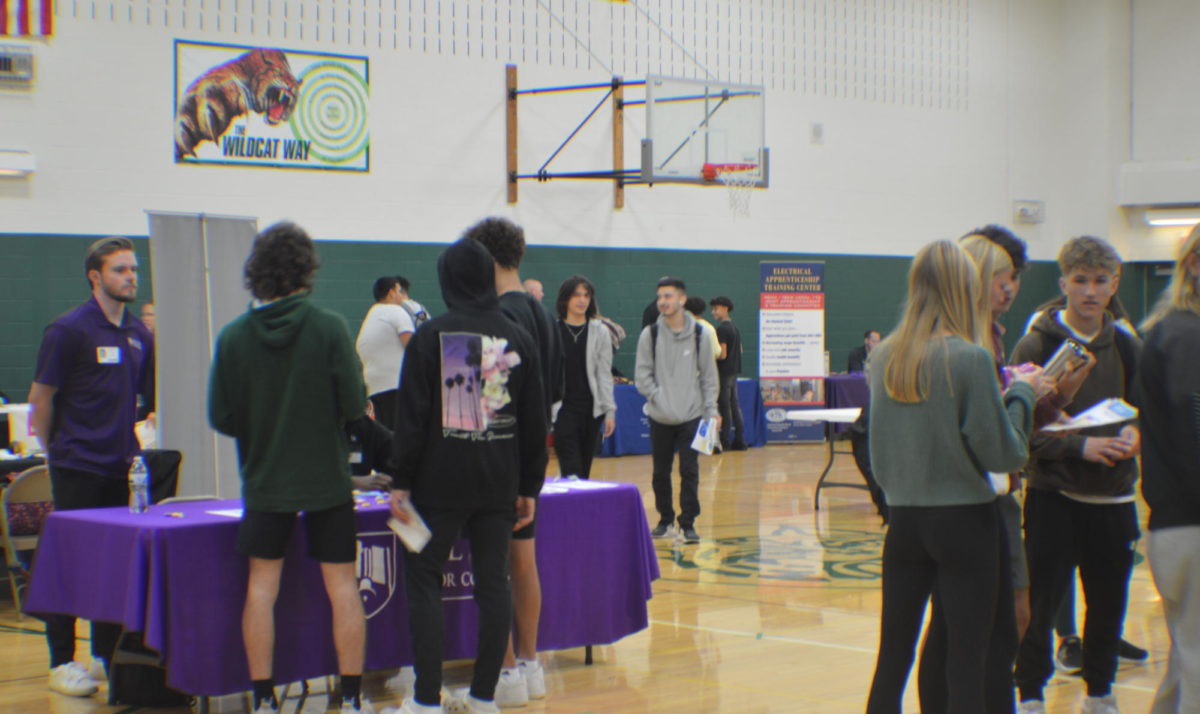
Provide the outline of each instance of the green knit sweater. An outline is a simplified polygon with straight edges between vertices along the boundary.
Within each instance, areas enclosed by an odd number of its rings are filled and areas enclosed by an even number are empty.
[[[346,422],[366,413],[366,396],[361,367],[342,317],[312,305],[306,294],[292,296],[252,309],[228,324],[219,335],[209,383],[209,420],[215,429],[236,439],[246,508],[259,511],[293,512],[331,508],[351,500]]]
[[[872,353],[870,361],[870,449],[873,470],[890,506],[942,506],[987,503],[997,498],[986,472],[1007,473],[1021,470],[1028,459],[1028,436],[1031,430],[1035,396],[1029,385],[1017,383],[1001,396],[993,355],[986,350],[956,337],[933,340],[923,369],[929,397],[920,403],[901,403],[889,397],[884,384],[885,367],[892,345],[886,342]]]

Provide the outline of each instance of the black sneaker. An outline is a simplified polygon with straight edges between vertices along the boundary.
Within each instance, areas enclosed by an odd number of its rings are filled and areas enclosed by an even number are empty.
[[[660,522],[651,532],[651,536],[654,538],[661,538],[668,537],[671,533],[672,523],[668,522]]]
[[[1120,659],[1128,661],[1141,662],[1148,659],[1148,651],[1130,643],[1122,638],[1119,643],[1118,648],[1118,655]]]
[[[1082,671],[1082,643],[1080,638],[1074,634],[1061,639],[1055,655],[1055,665],[1059,671],[1069,676],[1078,676]]]
[[[700,541],[700,537],[694,527],[690,526],[685,526],[681,528],[684,542],[686,544],[698,544]]]
[[[734,451],[745,451],[749,448],[747,444],[743,441],[736,441],[731,445],[729,450]]]

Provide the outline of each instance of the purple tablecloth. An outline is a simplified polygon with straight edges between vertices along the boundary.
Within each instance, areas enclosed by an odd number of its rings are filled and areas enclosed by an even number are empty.
[[[83,618],[122,623],[127,629],[145,632],[145,643],[163,654],[170,686],[197,695],[222,695],[250,688],[240,629],[247,574],[247,560],[234,552],[239,519],[208,512],[241,507],[238,501],[155,505],[143,516],[118,508],[55,512],[46,523],[25,605],[27,613],[69,613]],[[549,483],[540,500],[537,551],[544,598],[538,648],[548,650],[611,643],[647,627],[647,601],[659,572],[640,494],[634,485],[583,481],[578,484]],[[276,678],[283,683],[337,672],[328,605],[317,564],[306,558],[304,528],[296,527],[285,563],[277,609]],[[358,508],[360,590],[369,619],[367,668],[393,667],[412,663],[405,606],[401,546],[386,526],[387,506],[371,501]],[[474,657],[476,647],[477,611],[471,598],[470,553],[464,542],[456,546],[443,583],[448,659]]]
[[[869,403],[869,389],[864,372],[854,372],[845,374],[834,374],[826,378],[826,402],[828,408],[849,408],[854,407],[865,408]],[[839,433],[850,426],[847,424],[834,424],[834,432]]]

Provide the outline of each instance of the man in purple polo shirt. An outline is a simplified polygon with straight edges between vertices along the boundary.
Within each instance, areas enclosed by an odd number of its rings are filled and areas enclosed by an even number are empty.
[[[85,273],[93,291],[91,299],[59,317],[46,328],[39,351],[35,377],[29,396],[32,424],[47,453],[56,510],[66,510],[124,505],[128,502],[127,472],[138,445],[134,432],[139,393],[149,406],[153,402],[154,348],[152,332],[124,306],[137,298],[137,263],[132,242],[124,237],[99,239],[90,246],[85,259]],[[120,632],[120,625],[92,622],[92,669],[74,661],[76,618],[62,615],[46,616],[46,630],[50,653],[50,689],[65,694],[85,697],[97,691]]]

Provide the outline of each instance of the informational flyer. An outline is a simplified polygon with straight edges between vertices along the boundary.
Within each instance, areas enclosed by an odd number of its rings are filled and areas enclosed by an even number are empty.
[[[759,376],[767,422],[767,440],[772,442],[821,441],[824,433],[821,425],[789,419],[786,412],[800,408],[816,408],[824,405],[824,379],[826,375],[824,332],[825,295],[824,288],[824,262],[760,262],[760,325]]]

